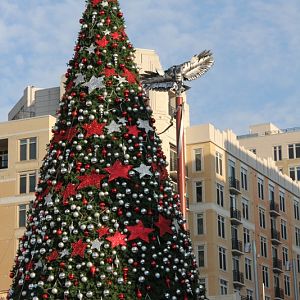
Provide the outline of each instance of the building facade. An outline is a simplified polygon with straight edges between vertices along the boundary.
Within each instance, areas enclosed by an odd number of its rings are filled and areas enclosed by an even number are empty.
[[[195,253],[197,254],[202,283],[207,287],[207,297],[212,300],[220,299],[245,299],[252,300],[257,299],[256,294],[263,300],[286,299],[299,299],[300,271],[300,186],[290,178],[279,171],[272,159],[263,159],[242,147],[232,131],[221,132],[209,124],[191,127],[187,131],[187,155],[189,211],[189,225]]]
[[[34,197],[35,186],[38,179],[38,172],[41,166],[43,158],[46,153],[46,147],[52,136],[51,130],[56,121],[55,115],[60,99],[64,92],[63,83],[65,78],[62,78],[59,87],[43,89],[30,86],[25,89],[23,95],[9,113],[7,122],[0,123],[0,228],[6,228],[0,232],[0,297],[6,294],[10,284],[9,272],[12,267],[18,244],[18,240],[23,234],[26,221],[26,212],[29,207],[29,203]],[[169,125],[175,110],[175,97],[170,93],[149,91],[149,103],[152,108],[158,133],[163,132]],[[161,137],[163,142],[162,146],[165,154],[170,162],[169,169],[173,174],[176,169],[176,135],[175,126],[171,126]],[[152,50],[138,49],[136,53],[136,63],[143,70],[154,71],[161,68],[158,55]],[[189,126],[189,113],[188,106],[185,102],[185,125]]]
[[[300,182],[300,127],[284,129],[280,129],[272,123],[267,123],[250,126],[250,133],[245,135],[238,136],[239,144],[256,153],[257,156],[265,158],[269,157],[273,159],[280,170],[289,176],[295,181]]]
[[[9,272],[12,266],[18,244],[18,239],[23,235],[26,218],[26,211],[28,210],[29,202],[33,199],[39,171],[45,152],[46,147],[52,135],[51,130],[56,120],[53,116],[43,116],[0,123],[0,223],[0,261],[0,295],[8,289],[10,283]]]

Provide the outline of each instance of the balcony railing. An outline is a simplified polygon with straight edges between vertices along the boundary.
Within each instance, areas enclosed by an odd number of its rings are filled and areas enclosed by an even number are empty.
[[[241,211],[235,208],[231,207],[230,210],[231,223],[235,224],[239,224],[243,223],[241,221]]]
[[[274,289],[275,299],[284,299],[284,292],[282,288],[276,287]]]
[[[237,270],[233,270],[233,284],[237,286],[243,286],[244,284],[244,274],[241,272]]]
[[[273,271],[278,273],[281,272],[282,272],[282,262],[281,260],[277,258],[273,258]]]
[[[273,216],[280,216],[279,207],[278,203],[277,203],[274,201],[270,201],[270,215]]]
[[[242,241],[241,241],[237,239],[232,239],[232,252],[233,252],[237,255],[242,255],[243,253],[243,245]]]
[[[273,244],[277,244],[277,245],[281,243],[280,232],[275,229],[276,228],[271,228],[271,241]]]
[[[233,177],[229,177],[229,185],[230,191],[234,194],[239,194],[240,192],[240,181],[237,179]]]

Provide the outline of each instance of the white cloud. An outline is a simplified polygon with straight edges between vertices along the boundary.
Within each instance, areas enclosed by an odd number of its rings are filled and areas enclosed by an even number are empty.
[[[203,123],[202,120],[218,124],[221,128],[232,127],[235,131],[245,130],[254,120],[265,121],[275,120],[280,127],[299,125],[298,117],[300,113],[297,101],[300,95],[299,77],[300,69],[300,4],[298,0],[281,0],[273,1],[255,0],[251,1],[215,0],[181,0],[119,0],[126,20],[128,36],[136,47],[151,48],[158,52],[165,67],[185,61],[196,53],[206,49],[212,49],[216,60],[215,66],[207,75],[192,84],[192,90],[188,93],[193,123]],[[62,0],[28,0],[24,3],[17,0],[1,0],[0,5],[0,67],[1,85],[0,103],[9,106],[19,99],[25,86],[29,84],[47,87],[56,85],[66,68],[66,64],[73,54],[73,48],[79,28],[78,22],[84,7],[84,1]]]

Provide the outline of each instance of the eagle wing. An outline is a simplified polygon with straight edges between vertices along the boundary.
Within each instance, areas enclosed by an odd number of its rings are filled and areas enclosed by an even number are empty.
[[[155,72],[151,71],[144,71],[146,72],[140,75],[142,84],[143,84],[144,89],[148,90],[167,91],[171,89],[173,87],[174,83],[172,77],[167,74],[162,70],[159,70],[157,68]]]
[[[195,79],[201,76],[205,73],[211,68],[214,63],[214,60],[211,51],[209,51],[205,50],[199,54],[192,57],[191,60],[184,63],[180,66],[184,81],[185,80],[190,81]]]

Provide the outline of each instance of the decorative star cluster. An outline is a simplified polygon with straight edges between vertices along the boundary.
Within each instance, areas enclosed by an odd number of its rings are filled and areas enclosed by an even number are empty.
[[[134,51],[124,30],[124,20],[117,0],[87,0],[87,7],[80,22],[81,26],[74,54],[66,73],[66,91],[60,103],[57,122],[53,130],[53,136],[40,172],[41,176],[28,218],[26,231],[22,239],[11,274],[13,283],[8,296],[8,300],[19,299],[124,299],[128,300],[141,299],[155,300],[166,299],[197,299],[204,296],[198,281],[198,273],[189,235],[184,229],[178,196],[173,190],[166,167],[167,163],[162,150],[161,141],[156,134],[151,108],[147,106],[148,100],[139,82],[138,70],[134,62]]]

